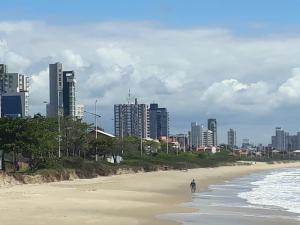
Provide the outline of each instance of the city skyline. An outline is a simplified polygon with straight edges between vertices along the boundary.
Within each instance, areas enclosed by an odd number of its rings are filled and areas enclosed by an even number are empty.
[[[300,99],[300,35],[297,31],[299,26],[300,17],[297,12],[299,4],[294,1],[286,1],[282,3],[259,2],[259,11],[257,7],[258,1],[243,3],[231,0],[223,4],[219,1],[192,1],[188,4],[183,1],[136,1],[134,7],[126,1],[100,4],[93,0],[93,8],[81,1],[73,5],[65,1],[59,1],[60,8],[46,2],[22,1],[13,0],[2,4],[5,12],[0,15],[0,61],[10,66],[10,70],[31,75],[31,88],[30,92],[31,114],[45,111],[43,101],[48,100],[48,95],[44,90],[48,90],[48,64],[58,61],[62,62],[66,70],[75,70],[78,83],[78,100],[86,106],[86,110],[93,111],[94,101],[98,99],[99,112],[102,116],[99,122],[108,132],[113,132],[113,104],[126,101],[127,93],[129,87],[140,101],[149,103],[156,102],[169,109],[170,115],[170,133],[187,133],[191,121],[204,121],[208,118],[216,118],[218,122],[219,143],[227,143],[227,129],[234,128],[238,133],[238,145],[245,137],[257,143],[270,144],[270,135],[277,125],[294,132],[298,131],[299,125],[293,121],[299,121]],[[47,6],[47,13],[31,13],[31,11],[42,12]],[[92,116],[86,116],[87,121],[93,121]],[[15,8],[17,2],[19,7]]]

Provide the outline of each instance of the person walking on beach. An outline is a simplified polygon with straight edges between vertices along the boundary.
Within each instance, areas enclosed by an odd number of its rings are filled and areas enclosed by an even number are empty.
[[[195,179],[193,179],[190,184],[191,191],[193,194],[196,190],[196,184]]]

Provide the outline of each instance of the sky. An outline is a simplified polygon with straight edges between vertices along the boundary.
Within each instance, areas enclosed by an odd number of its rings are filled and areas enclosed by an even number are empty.
[[[249,138],[250,142],[268,144],[276,126],[280,126],[291,133],[300,131],[300,13],[300,0],[156,0],[111,0],[107,1],[85,0],[10,0],[1,2],[0,27],[0,62],[7,64],[10,72],[21,72],[31,76],[30,105],[31,115],[38,112],[45,113],[45,106],[43,102],[49,99],[48,78],[48,64],[61,61],[65,70],[74,70],[77,78],[77,100],[86,106],[86,110],[92,111],[97,98],[99,111],[101,115],[100,123],[106,131],[113,132],[113,104],[126,103],[129,88],[132,98],[136,97],[141,104],[156,102],[162,107],[167,107],[170,114],[170,129],[172,134],[187,132],[193,120],[206,125],[208,118],[216,118],[218,122],[218,134],[220,143],[227,141],[227,129],[232,128],[237,130],[238,144],[245,138]],[[87,114],[86,121],[94,121]]]

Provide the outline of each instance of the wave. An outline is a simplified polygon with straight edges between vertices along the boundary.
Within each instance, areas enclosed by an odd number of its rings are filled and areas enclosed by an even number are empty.
[[[279,207],[285,209],[290,212],[300,214],[300,168],[296,168],[290,169],[282,172],[277,171],[270,174],[261,180],[250,183],[253,186],[251,190],[246,192],[239,193],[238,196],[246,201],[251,204],[265,206],[272,206]]]

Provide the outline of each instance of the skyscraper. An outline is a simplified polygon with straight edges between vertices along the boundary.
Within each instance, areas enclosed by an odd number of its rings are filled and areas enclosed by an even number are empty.
[[[159,139],[159,137],[164,136],[168,136],[169,132],[169,120],[168,113],[166,108],[160,108],[159,109],[158,104],[150,104],[149,114],[150,120],[150,138],[155,139]]]
[[[47,117],[57,117],[58,115],[72,118],[73,119],[82,118],[82,113],[81,109],[83,109],[83,105],[77,108],[77,112],[81,111],[80,112],[80,116],[76,115],[76,109],[77,105],[76,96],[76,86],[75,71],[63,71],[62,64],[58,62],[53,64],[49,64],[49,77],[50,85],[49,87],[50,101],[47,105]]]
[[[236,131],[234,129],[230,128],[227,133],[228,143],[228,145],[232,147],[236,146]]]
[[[282,127],[276,127],[275,130],[275,146],[274,146],[277,150],[281,150],[281,151],[285,150],[285,144],[286,140],[285,136],[285,131],[280,128]]]
[[[272,144],[271,144],[273,148],[274,148],[281,151],[289,151],[296,150],[300,148],[300,132],[296,132],[298,133],[295,135],[291,135],[287,132],[285,132],[282,128],[278,127],[276,127],[275,130],[275,136],[272,136],[271,138]]]
[[[74,119],[75,117],[76,110],[75,101],[75,86],[76,84],[75,75],[74,71],[63,71],[63,108],[64,116],[67,116]]]
[[[63,103],[63,77],[62,64],[59,62],[53,64],[49,64],[49,89],[50,101],[47,105],[47,117],[57,117],[59,112],[60,115],[62,115]]]
[[[190,143],[192,148],[196,148],[201,145],[202,145],[202,133],[203,127],[202,125],[198,125],[197,122],[192,122],[191,125],[191,143]]]
[[[209,131],[210,130],[212,131],[213,145],[213,146],[217,146],[217,123],[216,119],[208,119],[208,123],[207,127]]]
[[[18,117],[25,117],[29,116],[29,77],[18,73],[8,73],[6,66],[2,64],[0,70],[0,77],[1,95],[1,116]],[[2,72],[1,70],[2,67]]]
[[[146,138],[149,137],[149,123],[148,106],[145,104],[138,104],[137,99],[135,99],[135,103],[134,104],[130,103],[126,104],[115,104],[114,107],[114,121],[115,135],[118,136],[134,136]]]

